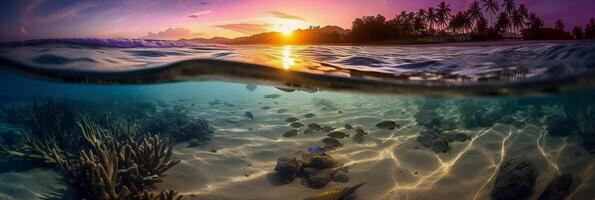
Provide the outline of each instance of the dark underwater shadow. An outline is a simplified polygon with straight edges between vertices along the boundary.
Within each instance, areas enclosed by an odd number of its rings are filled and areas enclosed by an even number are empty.
[[[271,172],[266,175],[267,179],[271,185],[276,186],[281,186],[286,185],[280,178],[277,174],[276,172]]]
[[[33,162],[20,160],[7,158],[0,158],[0,173],[17,172],[23,172],[31,170],[37,168],[46,169],[50,169],[49,167],[42,165]]]

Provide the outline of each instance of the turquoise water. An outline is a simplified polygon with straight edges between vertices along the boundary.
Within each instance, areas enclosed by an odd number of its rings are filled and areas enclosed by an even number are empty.
[[[595,56],[592,43],[564,44],[542,44],[482,47],[447,47],[215,46],[168,42],[75,40],[6,45],[1,49],[0,120],[0,199],[94,199],[108,188],[87,183],[107,180],[90,174],[100,171],[89,163],[102,165],[104,169],[117,163],[113,184],[118,195],[125,199],[140,199],[143,191],[157,193],[163,190],[173,190],[187,199],[304,199],[322,192],[366,183],[352,190],[337,190],[333,199],[432,199],[439,195],[443,199],[593,199],[595,182],[595,94],[591,86]],[[148,156],[142,159],[163,161],[155,167],[121,152],[143,152],[142,140],[158,141],[164,148],[157,150],[159,159]],[[98,162],[82,159],[88,154]],[[139,172],[131,174],[131,166]]]

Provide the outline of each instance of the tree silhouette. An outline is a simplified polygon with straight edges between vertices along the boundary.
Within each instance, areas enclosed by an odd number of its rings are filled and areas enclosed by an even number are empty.
[[[584,35],[584,39],[595,39],[595,19],[590,19],[588,24],[585,26]]]
[[[557,19],[555,23],[555,29],[561,31],[565,31],[565,25],[561,19]]]
[[[579,26],[575,26],[572,31],[572,33],[576,40],[577,39],[583,39],[584,34],[582,28]]]
[[[413,24],[414,22],[414,28],[418,35],[422,35],[423,33],[426,29],[426,11],[423,9],[419,9],[418,13],[417,11]]]
[[[512,15],[513,12],[516,11],[516,4],[514,0],[504,0],[502,4],[502,7],[504,10],[508,15]]]
[[[427,16],[426,14],[427,19],[427,23],[429,23],[429,25],[430,29],[434,30],[434,25],[437,21],[438,18],[437,15],[436,9],[432,7],[429,7],[427,11]]]
[[[356,42],[371,42],[384,40],[388,39],[389,30],[385,22],[386,21],[385,17],[381,15],[375,16],[365,16],[361,18],[358,18],[353,21],[352,26],[351,39]]]
[[[528,19],[529,17],[529,12],[525,5],[524,4],[520,4],[518,10],[517,10],[524,19]]]
[[[506,12],[501,12],[498,17],[497,20],[495,27],[496,27],[495,29],[500,33],[504,33],[511,25],[511,23]]]
[[[448,21],[451,14],[452,9],[451,9],[449,4],[448,4],[444,1],[443,1],[439,3],[438,8],[438,20],[443,30],[448,24]]]
[[[467,10],[467,14],[469,15],[470,19],[476,22],[481,18],[483,17],[483,12],[482,14],[481,8],[477,0],[474,0],[469,6]]]
[[[517,9],[516,8],[516,4],[514,0],[504,0],[502,4],[502,7],[506,13],[509,18],[509,21],[513,21],[511,19],[512,17],[515,13]],[[513,27],[512,25],[507,28],[512,29]]]
[[[515,30],[515,31],[513,32],[518,33],[518,30],[521,30],[525,25],[525,18],[521,12],[520,9],[516,9],[512,14],[510,17],[510,20]]]
[[[467,34],[472,28],[472,23],[469,16],[466,12],[458,12],[452,19],[449,23],[449,24],[448,28],[452,30],[453,33],[457,34],[462,33],[463,35],[467,35]]]
[[[482,0],[483,4],[484,9],[485,7],[485,12],[489,12],[490,14],[490,23],[492,24],[492,28],[494,26],[493,19],[493,17],[492,16],[497,13],[500,9],[496,0]]]

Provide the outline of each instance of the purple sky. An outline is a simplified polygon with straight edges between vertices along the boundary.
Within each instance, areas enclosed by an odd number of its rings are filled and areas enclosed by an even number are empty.
[[[0,2],[0,40],[16,40],[46,38],[84,37],[177,39],[182,38],[223,36],[224,37],[238,37],[268,31],[281,31],[299,28],[305,28],[310,25],[336,25],[349,29],[353,19],[366,15],[382,14],[389,19],[402,10],[412,11],[437,5],[441,0],[194,0],[101,0],[96,1],[84,0],[27,0],[17,1],[7,0]],[[561,18],[569,29],[576,25],[582,25],[595,16],[595,0],[517,0],[517,4],[526,4],[529,10],[538,14],[550,27],[556,19]],[[471,0],[447,0],[454,12],[467,7]]]

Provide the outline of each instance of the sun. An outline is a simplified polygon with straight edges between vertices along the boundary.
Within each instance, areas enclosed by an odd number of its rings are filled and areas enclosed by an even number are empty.
[[[282,20],[284,21],[279,21],[273,30],[282,34],[287,37],[291,36],[294,31],[298,29],[302,28],[303,24],[294,20]]]
[[[291,36],[294,30],[288,29],[284,29],[279,31],[285,36]]]

